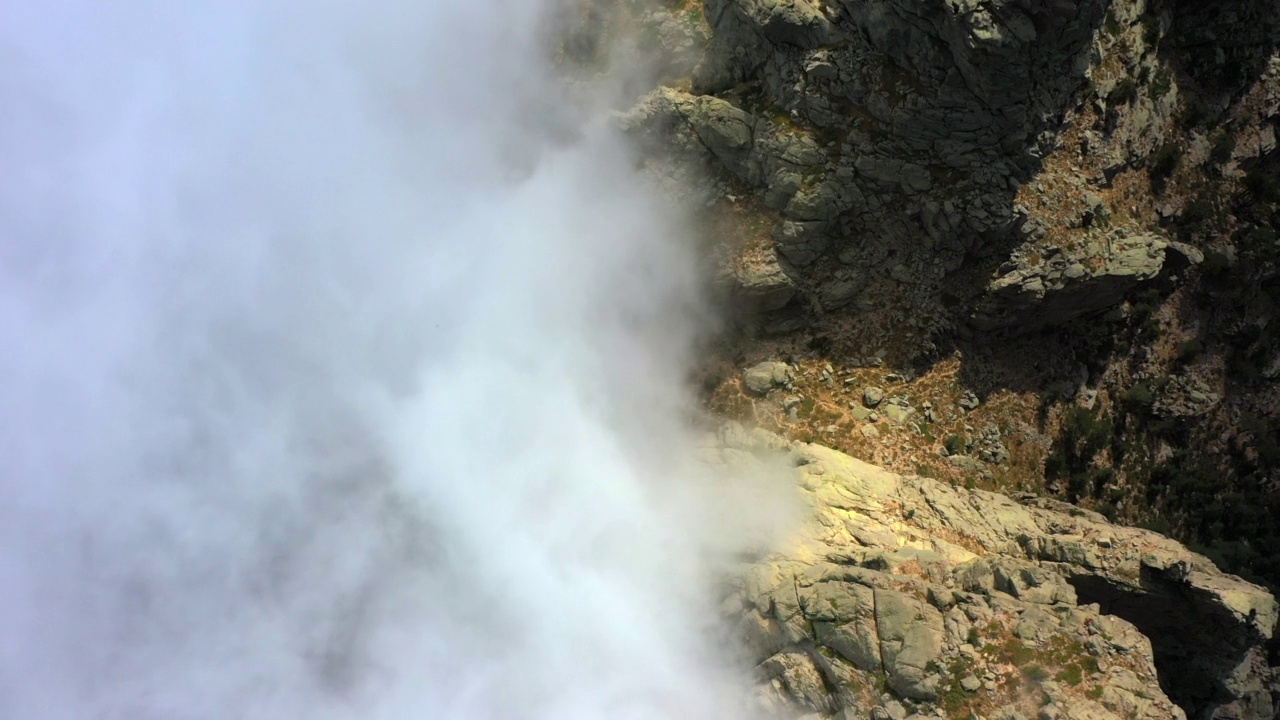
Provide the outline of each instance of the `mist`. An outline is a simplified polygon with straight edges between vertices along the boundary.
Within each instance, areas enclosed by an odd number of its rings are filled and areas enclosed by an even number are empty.
[[[678,719],[746,718],[747,676],[715,623],[716,575],[760,526],[730,482],[709,478],[696,462],[686,375],[697,339],[709,321],[682,213],[648,187],[587,89],[569,89],[546,59],[548,5],[534,2],[120,2],[9,3],[0,22],[0,499],[0,717],[49,720],[245,718]]]

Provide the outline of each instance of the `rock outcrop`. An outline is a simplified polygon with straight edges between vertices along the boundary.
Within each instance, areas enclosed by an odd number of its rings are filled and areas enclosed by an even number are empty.
[[[725,605],[759,663],[761,702],[780,711],[811,713],[820,718],[1063,718],[1101,720],[1112,718],[1270,718],[1274,713],[1263,646],[1276,628],[1277,601],[1264,589],[1218,571],[1209,560],[1154,532],[1113,526],[1097,514],[1045,499],[1019,503],[995,493],[957,488],[926,478],[898,476],[819,445],[786,443],[770,434],[729,425],[706,447],[709,460],[732,469],[746,469],[779,451],[790,453],[798,486],[812,507],[812,517],[788,548],[747,567]]]
[[[1063,323],[1078,317],[1105,310],[1119,303],[1130,290],[1159,276],[1164,268],[1187,256],[1170,249],[1169,241],[1154,234],[1127,235],[1120,230],[1112,234],[1088,241],[1075,248],[1049,247],[1028,257],[1018,257],[1001,268],[1003,272],[988,285],[986,295],[974,311],[972,324],[979,329],[1011,328],[1025,332]]]

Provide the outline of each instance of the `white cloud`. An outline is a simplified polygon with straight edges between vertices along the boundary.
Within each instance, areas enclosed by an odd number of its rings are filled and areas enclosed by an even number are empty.
[[[122,3],[25,3],[0,32],[0,373],[0,717],[53,719],[248,718],[682,719],[740,717],[741,673],[711,638],[711,564],[727,540],[701,510],[709,497],[692,467],[683,376],[701,317],[695,263],[676,211],[634,178],[625,147],[598,123],[567,110],[547,118],[561,90],[541,58],[537,3],[286,2]],[[550,127],[576,122],[572,141]]]

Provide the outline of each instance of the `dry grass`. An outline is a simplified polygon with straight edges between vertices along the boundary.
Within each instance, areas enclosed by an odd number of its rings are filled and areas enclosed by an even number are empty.
[[[1037,434],[1018,431],[1033,428],[1040,400],[1032,393],[997,392],[971,413],[965,414],[957,406],[965,391],[958,378],[962,360],[958,354],[936,363],[930,371],[912,381],[890,380],[891,370],[884,368],[841,368],[834,363],[834,387],[828,387],[821,377],[826,360],[815,358],[796,359],[796,381],[793,391],[775,391],[768,399],[752,396],[740,385],[741,370],[764,357],[754,357],[740,364],[711,394],[710,408],[722,416],[757,424],[792,440],[820,443],[903,475],[923,475],[958,485],[1008,491],[1039,487],[1046,449]],[[942,455],[943,444],[950,434],[971,439],[987,425],[1011,429],[1002,440],[1010,452],[1010,460],[999,466],[987,466],[991,477],[976,476],[960,470]],[[869,385],[882,388],[888,397],[907,397],[917,414],[900,425],[886,419],[881,406],[879,421],[870,424],[856,419],[850,412],[850,403],[862,405],[862,390]],[[793,421],[784,410],[782,399],[793,394],[803,399]],[[924,423],[921,406],[930,401],[938,415],[938,422]],[[877,437],[866,437],[860,428],[869,424],[876,428]]]

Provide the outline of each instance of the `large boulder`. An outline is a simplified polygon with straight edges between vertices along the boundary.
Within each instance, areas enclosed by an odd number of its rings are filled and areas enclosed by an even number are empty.
[[[790,367],[785,363],[777,361],[767,361],[758,364],[746,370],[743,376],[743,385],[749,392],[763,396],[776,389],[789,388],[794,381],[794,376]]]
[[[1073,249],[1049,247],[1030,250],[1001,268],[1001,274],[990,282],[971,319],[974,326],[982,330],[1007,329],[1017,332],[1031,331],[1109,309],[1119,303],[1130,290],[1159,276],[1171,255],[1176,263],[1186,263],[1186,254],[1170,249],[1170,243],[1158,235],[1147,233],[1128,235],[1118,233],[1090,240]]]

